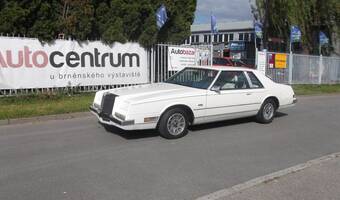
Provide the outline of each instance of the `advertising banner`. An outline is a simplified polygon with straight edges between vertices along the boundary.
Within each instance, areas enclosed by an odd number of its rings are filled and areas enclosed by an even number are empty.
[[[257,66],[257,70],[263,73],[264,74],[266,74],[266,62],[267,56],[266,58],[267,52],[265,51],[258,51],[258,56],[257,63],[258,61]]]
[[[276,53],[275,56],[275,68],[283,69],[287,68],[287,56],[286,54]]]
[[[147,51],[136,43],[128,43],[124,44],[116,43],[111,46],[105,45],[99,41],[82,43],[78,43],[77,41],[57,40],[52,44],[42,44],[36,39],[14,38],[0,38],[0,89],[40,88],[76,86],[106,85],[148,83]]]
[[[196,64],[196,57],[197,55],[196,50],[195,48],[179,47],[168,47],[168,70],[171,71],[177,71],[181,70],[186,67],[195,66]]]

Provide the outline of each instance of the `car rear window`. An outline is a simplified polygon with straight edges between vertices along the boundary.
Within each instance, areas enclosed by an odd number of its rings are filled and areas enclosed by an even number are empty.
[[[263,85],[256,76],[253,72],[249,72],[249,70],[247,73],[250,79],[251,83],[250,89],[251,88],[263,88]]]

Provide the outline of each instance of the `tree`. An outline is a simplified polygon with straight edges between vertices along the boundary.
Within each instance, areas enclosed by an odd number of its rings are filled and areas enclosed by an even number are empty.
[[[279,37],[283,38],[287,41],[289,41],[290,25],[296,25],[300,27],[302,34],[302,47],[305,53],[316,53],[318,49],[318,37],[319,31],[324,31],[330,39],[332,44],[332,33],[339,29],[339,17],[340,13],[339,8],[339,0],[333,0],[277,0],[273,1],[267,0],[256,0],[256,7],[253,7],[253,13],[255,18],[259,18],[263,20],[266,16],[267,22],[264,28],[264,38],[273,37]]]
[[[39,40],[47,42],[57,38],[59,33],[63,33],[66,38],[72,38],[81,41],[89,39],[101,39],[106,43],[134,41],[140,43],[144,46],[152,45],[157,42],[181,42],[190,35],[190,26],[194,19],[194,14],[196,7],[196,0],[181,1],[163,0],[102,0],[22,0],[0,0],[0,32],[4,33],[26,35],[39,38]],[[161,30],[157,30],[155,12],[162,3],[166,5],[168,12],[169,20]]]

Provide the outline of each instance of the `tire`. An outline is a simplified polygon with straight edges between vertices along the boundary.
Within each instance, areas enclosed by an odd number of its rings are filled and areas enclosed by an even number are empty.
[[[260,109],[257,115],[256,116],[256,120],[260,123],[267,124],[272,122],[275,116],[276,111],[277,107],[277,106],[274,100],[270,99],[266,99],[268,100],[265,100]]]
[[[185,113],[182,109],[176,108],[174,108],[165,112],[162,116],[159,122],[158,126],[158,130],[160,134],[163,138],[170,139],[175,139],[180,138],[188,134],[188,117],[186,111]]]

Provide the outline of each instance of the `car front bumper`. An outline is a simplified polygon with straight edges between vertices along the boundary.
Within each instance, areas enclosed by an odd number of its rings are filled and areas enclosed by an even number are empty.
[[[153,129],[156,127],[156,123],[135,123],[135,121],[133,120],[122,120],[115,117],[111,115],[106,115],[102,113],[96,108],[92,106],[89,107],[89,108],[92,113],[96,116],[101,124],[105,124],[114,126],[124,130],[134,130],[149,129]]]

